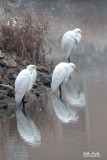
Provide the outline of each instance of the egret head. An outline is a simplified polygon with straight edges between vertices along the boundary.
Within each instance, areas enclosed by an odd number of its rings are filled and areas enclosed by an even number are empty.
[[[75,34],[79,34],[78,33],[82,34],[87,35],[86,33],[81,31],[81,29],[77,28],[75,29],[74,30]]]
[[[69,63],[70,69],[71,67],[73,72],[74,68],[79,74],[79,71],[76,67],[74,63]]]
[[[27,68],[29,71],[37,69],[36,68],[36,66],[34,65],[28,65]]]
[[[29,71],[34,70],[38,68],[44,68],[46,67],[32,65],[28,65],[27,68]]]

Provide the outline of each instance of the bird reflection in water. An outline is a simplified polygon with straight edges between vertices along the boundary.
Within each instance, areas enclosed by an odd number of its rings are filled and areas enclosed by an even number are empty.
[[[67,101],[62,100],[54,93],[53,92],[52,97],[53,107],[55,111],[56,116],[64,123],[67,123],[72,121],[73,122],[79,121],[78,120],[79,116],[79,112],[77,112],[73,109],[72,109]]]
[[[77,88],[77,86],[72,82],[73,81],[69,78],[67,82],[64,86],[65,94],[66,99],[69,104],[74,106],[83,107],[85,106],[85,94],[84,94],[82,90],[81,92],[79,88]]]
[[[29,144],[33,145],[31,146],[36,146],[36,147],[40,145],[41,141],[41,136],[40,132],[38,128],[32,120],[28,117],[19,109],[18,109],[16,113],[17,121],[17,128],[20,135],[23,140],[24,138],[25,142],[27,142]]]

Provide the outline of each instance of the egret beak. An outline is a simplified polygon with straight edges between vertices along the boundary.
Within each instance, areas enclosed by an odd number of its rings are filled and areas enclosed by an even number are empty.
[[[79,74],[80,72],[75,66],[74,68]]]
[[[44,68],[46,67],[40,66],[36,66],[36,69],[40,68]]]
[[[87,34],[85,34],[87,33],[81,31],[80,33],[85,35],[89,35]]]

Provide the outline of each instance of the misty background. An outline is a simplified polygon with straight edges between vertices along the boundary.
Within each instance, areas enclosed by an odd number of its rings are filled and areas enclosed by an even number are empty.
[[[21,9],[32,4],[36,13],[37,17],[42,17],[45,12],[50,12],[53,18],[51,30],[47,38],[52,48],[52,53],[48,56],[48,60],[52,60],[53,57],[55,64],[62,61],[61,46],[61,37],[66,31],[71,30],[78,27],[89,35],[85,36],[83,35],[80,43],[71,56],[72,62],[76,64],[77,68],[80,70],[80,74],[74,72],[72,79],[76,87],[67,85],[69,90],[72,89],[73,93],[70,93],[69,99],[71,100],[71,96],[75,98],[75,92],[77,92],[76,98],[84,97],[82,99],[86,106],[81,112],[77,123],[64,124],[60,122],[53,111],[52,96],[50,92],[46,95],[44,95],[42,99],[36,100],[30,105],[28,103],[28,110],[30,117],[38,127],[40,130],[42,142],[40,148],[34,148],[26,143],[20,136],[17,129],[17,118],[13,116],[13,117],[4,121],[0,123],[1,134],[0,143],[0,149],[1,157],[7,159],[11,157],[14,159],[21,159],[25,160],[30,159],[41,159],[54,160],[56,159],[61,160],[74,159],[78,160],[82,159],[84,151],[91,153],[94,151],[101,153],[101,159],[106,160],[107,158],[107,124],[106,126],[107,118],[107,51],[107,0],[8,0],[9,7],[15,11],[18,6]],[[0,17],[4,14],[2,9],[0,6]],[[7,2],[7,0],[1,0],[0,2]],[[17,13],[15,16],[17,17]]]
[[[9,0],[8,3],[15,11],[16,6],[17,7],[22,8],[26,5],[30,5],[32,2],[32,6],[33,6],[38,17],[43,15],[44,12],[48,11],[52,14],[54,22],[52,25],[52,28],[48,38],[50,44],[52,48],[52,53],[54,55],[55,59],[61,59],[62,57],[60,44],[61,42],[61,38],[64,33],[69,30],[73,30],[75,28],[79,28],[84,32],[85,32],[89,35],[87,36],[82,35],[82,39],[76,50],[73,52],[72,59],[74,63],[78,56],[79,57],[81,57],[81,61],[78,57],[78,64],[82,65],[83,61],[84,61],[89,64],[106,63],[107,55],[107,22],[106,18],[107,12],[106,5],[107,7],[107,1],[105,0],[53,0],[55,1],[49,0]],[[52,59],[52,55],[50,56]]]

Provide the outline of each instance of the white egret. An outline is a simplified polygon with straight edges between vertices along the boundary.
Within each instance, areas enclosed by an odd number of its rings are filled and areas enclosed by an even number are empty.
[[[44,67],[32,65],[28,65],[27,68],[22,70],[18,75],[15,81],[15,98],[16,102],[20,104],[22,100],[23,106],[23,111],[25,107],[24,103],[24,100],[25,94],[29,92],[32,88],[33,85],[36,80],[37,76],[37,73],[36,68],[44,68]]]
[[[72,73],[74,69],[78,72],[80,71],[76,68],[75,64],[71,63],[68,63],[62,62],[58,64],[55,68],[52,75],[52,79],[51,88],[52,92],[55,92],[59,86],[60,96],[60,100],[62,96],[61,89],[61,84],[63,83],[67,83],[68,79],[70,78]]]
[[[70,56],[73,50],[73,48],[74,50],[79,42],[80,42],[81,38],[81,34],[83,34],[87,35],[87,34],[83,32],[78,28],[75,29],[70,31],[67,31],[63,36],[61,42],[62,55],[65,61],[66,59],[70,64]]]

